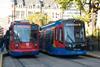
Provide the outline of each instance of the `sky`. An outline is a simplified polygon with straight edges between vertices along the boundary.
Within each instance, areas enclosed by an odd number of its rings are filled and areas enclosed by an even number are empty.
[[[11,8],[10,10],[11,2],[10,1],[12,0],[0,0],[0,18],[2,18],[6,17],[11,14]]]
[[[11,16],[11,0],[0,0],[0,26],[4,28],[4,34],[9,27],[8,20],[7,16],[8,17],[10,14]]]

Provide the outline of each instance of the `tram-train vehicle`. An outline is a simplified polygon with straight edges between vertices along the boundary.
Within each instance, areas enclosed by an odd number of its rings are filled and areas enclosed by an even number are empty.
[[[86,55],[87,51],[84,49],[86,46],[86,42],[85,37],[86,39],[85,34],[85,27],[84,22],[78,19],[68,19],[66,20],[59,20],[49,24],[42,26],[40,32],[40,45],[39,43],[40,47],[40,51],[45,52],[51,55],[64,56],[74,56],[72,55],[77,56],[82,55]]]
[[[17,56],[30,55],[35,55],[39,54],[39,44],[38,40],[39,36],[38,33],[39,35],[39,26],[36,24],[30,24],[29,21],[21,20],[23,21],[16,21],[12,22],[12,23],[8,31],[7,31],[4,40],[5,38],[5,44],[9,54],[12,56],[19,57]]]

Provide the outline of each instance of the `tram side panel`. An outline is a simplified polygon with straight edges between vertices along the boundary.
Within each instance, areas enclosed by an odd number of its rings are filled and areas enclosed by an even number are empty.
[[[9,34],[6,33],[5,37],[6,43],[5,41],[6,47],[7,48],[10,55],[12,56],[16,56],[31,55],[37,55],[39,52],[39,44],[38,46],[37,42],[36,38],[37,38],[39,37],[34,34],[38,34],[38,32],[34,31],[32,27],[34,26],[28,23],[25,23],[24,21],[24,23],[20,21],[17,23],[15,23],[11,25],[8,31]],[[37,36],[35,37],[33,36]]]
[[[73,20],[74,19],[70,20],[66,21],[68,22],[63,21],[57,22],[59,21],[55,22],[55,25],[53,24],[48,25],[43,27],[41,31],[42,31],[41,33],[40,46],[41,50],[46,52],[52,55],[84,55],[86,54],[86,50],[80,48],[82,48],[86,45],[84,45],[85,43],[83,39],[85,38],[84,35],[84,31],[83,27],[81,31],[81,29],[77,30],[76,27],[78,24],[74,24],[78,21],[77,20]],[[64,23],[71,22],[67,24],[63,24],[63,22],[66,22]],[[67,25],[67,27],[64,27],[64,25]],[[81,23],[80,20],[79,22]],[[79,27],[81,27],[80,25]],[[82,43],[81,41],[82,39]]]

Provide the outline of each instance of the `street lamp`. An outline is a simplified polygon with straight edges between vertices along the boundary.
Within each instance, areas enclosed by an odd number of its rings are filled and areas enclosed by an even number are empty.
[[[42,14],[42,7],[44,6],[43,1],[44,0],[39,0],[40,4],[40,11]]]

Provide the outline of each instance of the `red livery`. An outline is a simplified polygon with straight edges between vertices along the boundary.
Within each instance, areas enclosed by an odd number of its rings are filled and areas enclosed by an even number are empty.
[[[39,52],[38,38],[39,34],[38,36],[39,32],[39,26],[35,24],[30,24],[29,21],[24,21],[26,20],[22,21],[16,21],[12,22],[12,23],[9,29],[6,33],[5,38],[5,44],[8,51],[11,56],[16,56],[31,55],[37,55]]]
[[[84,48],[86,47],[85,32],[85,25],[83,21],[75,19],[70,19],[66,20],[59,20],[54,22],[41,27],[40,36],[40,50],[43,51],[44,51],[52,55],[62,55],[60,56],[69,55],[76,55],[74,56],[79,55],[84,55],[86,54],[86,50]]]

